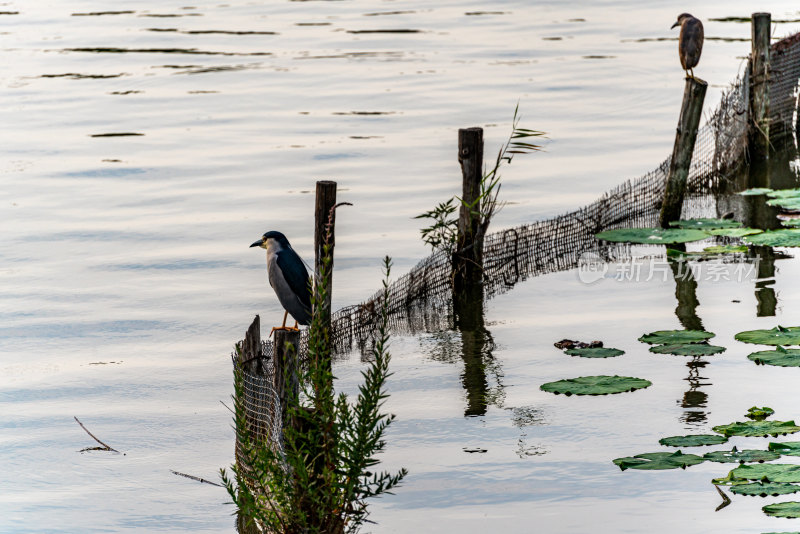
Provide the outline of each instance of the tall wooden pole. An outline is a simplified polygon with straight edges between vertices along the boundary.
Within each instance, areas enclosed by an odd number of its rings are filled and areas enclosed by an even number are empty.
[[[455,253],[453,258],[454,280],[456,291],[473,284],[479,284],[482,280],[483,246],[482,238],[479,234],[481,204],[479,200],[483,161],[483,129],[478,127],[459,129],[458,140],[458,157],[462,171],[462,203],[460,207],[458,225],[458,234]]]
[[[769,153],[769,137],[770,133],[769,122],[769,81],[770,59],[771,13],[752,13],[752,30],[750,69],[751,74],[749,102],[751,111],[749,125],[749,144],[751,161],[762,161],[768,159]]]
[[[293,424],[287,417],[289,400],[297,397],[299,391],[298,358],[298,351],[300,335],[298,331],[286,330],[274,330],[274,336],[273,355],[274,361],[273,388],[280,401],[281,412],[280,417],[284,428]]]
[[[315,215],[315,274],[314,278],[315,288],[319,284],[326,284],[327,290],[324,302],[316,304],[321,307],[323,323],[330,332],[331,315],[332,280],[335,238],[334,226],[335,222],[335,210],[331,211],[336,204],[336,197],[337,183],[333,181],[317,181],[316,186]],[[325,281],[321,279],[321,270],[323,262],[326,239],[329,246],[329,252],[330,262],[327,266]],[[326,236],[330,230],[330,237]]]
[[[659,222],[662,228],[668,228],[671,221],[676,221],[680,219],[681,212],[687,180],[701,116],[702,108],[708,84],[704,81],[696,78],[687,77],[682,106],[662,205]]]

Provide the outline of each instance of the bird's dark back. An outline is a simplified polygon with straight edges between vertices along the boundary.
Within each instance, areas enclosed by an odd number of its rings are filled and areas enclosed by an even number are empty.
[[[681,63],[683,68],[688,70],[693,68],[698,64],[702,51],[704,39],[704,29],[701,21],[694,17],[689,17],[682,22],[679,40],[679,52]]]

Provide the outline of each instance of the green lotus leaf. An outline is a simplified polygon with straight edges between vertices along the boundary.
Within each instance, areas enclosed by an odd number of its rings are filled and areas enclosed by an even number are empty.
[[[789,345],[800,345],[800,327],[786,327],[778,326],[771,329],[744,331],[736,334],[734,339],[747,343],[767,345],[778,345],[782,346]]]
[[[729,477],[733,480],[740,479],[779,483],[796,483],[800,482],[800,465],[794,464],[771,464],[765,463],[761,464],[742,465],[734,469],[729,473]]]
[[[780,532],[762,533],[763,534],[800,534],[800,532],[794,531],[796,532]]]
[[[722,444],[728,441],[728,438],[720,435],[702,434],[698,434],[696,435],[673,436],[660,439],[659,444],[667,446],[678,447],[690,447],[712,445]]]
[[[774,436],[795,433],[800,431],[800,426],[795,425],[795,421],[749,421],[745,422],[736,422],[726,425],[713,426],[712,430],[729,437],[734,436],[759,437]]]
[[[668,223],[672,227],[676,227],[686,229],[699,229],[703,230],[708,229],[741,228],[743,224],[735,220],[723,219],[698,218],[696,219],[692,219],[675,221]]]
[[[753,353],[748,356],[749,359],[759,365],[770,365],[784,367],[800,367],[800,349],[785,349],[779,346],[777,350],[766,350]]]
[[[730,489],[731,493],[739,495],[756,496],[763,496],[761,497],[791,494],[800,491],[800,485],[785,483],[775,483],[769,482],[765,483],[757,482],[747,484],[735,485]]]
[[[677,344],[700,343],[712,338],[715,334],[703,331],[693,330],[666,330],[662,331],[657,331],[641,336],[638,340],[645,343],[652,344],[668,344],[672,345]]]
[[[743,237],[747,242],[756,245],[763,245],[775,247],[796,247],[800,246],[800,228],[784,228],[786,229],[771,230],[756,234]],[[800,209],[800,204],[797,208]]]
[[[720,478],[715,478],[711,480],[712,484],[716,485],[720,485],[731,486],[750,483],[748,479],[734,477],[731,470],[726,477]]]
[[[731,237],[738,238],[750,235],[758,234],[763,232],[763,230],[752,228],[726,228],[722,229],[717,229],[707,230],[706,233],[716,236]]]
[[[774,198],[765,202],[771,206],[775,206],[788,211],[795,211],[800,210],[800,197],[782,197],[780,198]]]
[[[768,450],[780,453],[781,455],[792,456],[800,456],[800,442],[772,442],[768,446]]]
[[[566,350],[565,353],[572,356],[577,356],[589,358],[604,358],[620,356],[626,352],[619,349],[602,347],[588,347],[586,348],[575,348]]]
[[[767,197],[775,199],[786,198],[791,198],[800,197],[800,188],[795,188],[791,189],[787,189],[773,190],[765,193]]]
[[[639,454],[632,457],[627,457],[614,459],[613,463],[619,466],[621,470],[631,469],[648,470],[660,470],[681,468],[684,469],[688,466],[694,465],[704,462],[703,458],[697,455],[691,454],[684,454],[680,451],[672,453],[670,452],[663,452]]]
[[[682,229],[672,228],[668,229],[656,228],[625,228],[621,229],[609,230],[594,235],[598,239],[614,242],[625,242],[641,244],[665,244],[682,243],[701,240],[708,238],[707,234],[699,230],[691,229]]]
[[[734,447],[729,451],[715,451],[707,453],[703,456],[707,460],[722,463],[746,463],[771,461],[780,458],[780,454],[776,452],[761,450],[738,450]]]
[[[761,421],[766,419],[774,414],[774,410],[768,407],[760,407],[752,406],[744,416],[752,420]]]
[[[796,518],[800,518],[800,502],[788,501],[790,502],[782,502],[764,506],[762,509],[766,515],[775,517]]]
[[[750,196],[763,195],[767,193],[774,191],[769,188],[752,188],[740,192],[737,194],[744,196]]]
[[[726,351],[725,347],[711,345],[703,343],[684,343],[680,344],[673,344],[654,346],[649,349],[650,352],[661,354],[667,354],[687,356],[704,356],[717,354]]]
[[[782,219],[781,222],[782,226],[791,228],[794,227],[800,227],[800,218],[793,218],[789,219]]]
[[[546,383],[540,386],[541,390],[557,394],[574,395],[601,395],[621,393],[649,387],[652,383],[650,381],[635,377],[613,376],[599,375],[601,376],[588,376],[562,380],[554,382]]]

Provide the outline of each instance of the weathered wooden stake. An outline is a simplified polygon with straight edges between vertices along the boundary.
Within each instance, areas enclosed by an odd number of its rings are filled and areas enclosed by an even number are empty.
[[[252,373],[254,373],[261,369],[262,361],[261,363],[262,349],[260,331],[260,318],[257,314],[249,327],[241,344],[241,350],[239,356],[239,364]]]
[[[692,158],[705,95],[708,84],[700,79],[687,77],[682,106],[662,205],[659,223],[662,228],[668,228],[671,221],[676,221],[680,219],[685,189]]]
[[[316,186],[315,217],[315,263],[314,284],[327,283],[327,294],[324,302],[320,303],[324,324],[330,331],[331,313],[332,280],[335,238],[334,228],[335,220],[335,211],[331,214],[331,210],[336,204],[336,195],[337,183],[333,181],[317,181]],[[330,236],[328,240],[330,261],[328,265],[326,280],[321,280],[321,270],[324,254],[324,249],[329,220],[330,224]]]
[[[748,133],[751,161],[756,161],[768,159],[770,142],[769,113],[769,81],[770,59],[771,13],[753,13],[752,18],[750,70],[751,74],[749,102],[751,112]]]
[[[483,161],[483,129],[478,127],[459,129],[458,142],[458,157],[462,171],[462,203],[460,207],[458,225],[458,234],[455,253],[453,259],[454,281],[456,290],[472,284],[480,283],[482,279],[483,253],[483,247],[482,236],[478,235],[479,231],[481,204],[479,200]]]
[[[284,427],[288,426],[293,423],[287,420],[288,404],[289,400],[297,397],[299,389],[298,366],[298,351],[300,335],[298,331],[282,330],[275,330],[274,335],[273,355],[274,361],[273,388],[280,401],[281,411],[281,420]]]

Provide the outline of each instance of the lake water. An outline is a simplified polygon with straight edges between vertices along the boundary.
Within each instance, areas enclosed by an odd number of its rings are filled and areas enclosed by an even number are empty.
[[[503,197],[512,201],[497,218],[493,229],[534,221],[587,203],[618,183],[651,170],[670,153],[684,84],[671,25],[686,4],[626,2],[235,1],[226,3],[6,0],[0,3],[0,102],[4,126],[0,132],[0,461],[0,532],[233,532],[233,510],[223,489],[174,476],[170,469],[217,481],[217,470],[233,461],[232,417],[224,405],[233,389],[229,353],[257,312],[266,325],[280,320],[282,310],[267,284],[263,254],[247,247],[268,229],[284,231],[303,258],[312,258],[314,181],[337,179],[340,199],[354,203],[338,213],[334,307],[357,303],[380,287],[380,257],[390,254],[398,276],[427,254],[413,217],[458,191],[457,128],[484,126],[488,159],[505,139],[518,101],[524,127],[547,131],[546,152],[517,158],[503,173]],[[486,319],[495,347],[484,363],[489,406],[481,416],[466,417],[458,333],[394,339],[389,409],[397,415],[385,457],[387,469],[405,466],[411,471],[403,488],[373,504],[373,532],[644,532],[754,532],[796,529],[790,521],[763,516],[760,506],[781,499],[735,498],[732,506],[714,514],[719,498],[708,481],[728,472],[723,464],[703,464],[683,472],[620,472],[610,459],[659,449],[657,439],[734,421],[754,404],[772,406],[781,420],[800,417],[794,370],[754,366],[732,334],[745,329],[800,324],[798,261],[778,261],[776,317],[757,317],[753,281],[699,280],[699,317],[728,351],[691,368],[683,358],[649,354],[636,338],[648,331],[678,327],[674,281],[580,283],[574,271],[533,279],[489,302]],[[697,75],[710,83],[705,108],[712,109],[749,52],[750,25],[708,21],[763,10],[780,20],[798,19],[798,5],[785,1],[754,4],[713,0],[691,11],[705,22],[707,40]],[[557,397],[538,390],[540,383],[572,376],[617,373],[650,378],[655,385],[637,393],[596,398]],[[562,338],[598,339],[628,352],[620,358],[591,361],[563,356],[551,344]],[[353,392],[363,363],[356,354],[337,364],[338,388]],[[72,417],[124,455],[77,451],[95,444]],[[800,30],[800,23],[778,23],[776,38]]]

